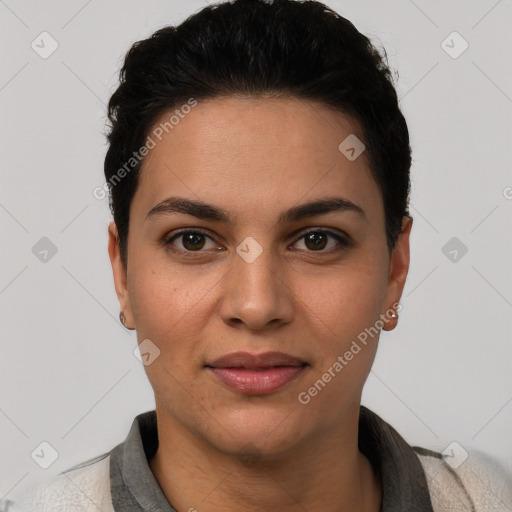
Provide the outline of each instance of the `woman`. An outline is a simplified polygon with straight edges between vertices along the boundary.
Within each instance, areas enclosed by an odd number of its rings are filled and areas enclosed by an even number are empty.
[[[409,267],[409,238],[413,222],[408,210],[411,156],[408,132],[384,58],[352,24],[319,2],[239,0],[204,9],[177,27],[168,27],[135,44],[126,56],[119,85],[109,103],[110,133],[104,171],[114,220],[109,227],[109,252],[123,326],[137,331],[141,358],[155,395],[156,410],[136,416],[126,441],[100,457],[80,464],[34,490],[20,506],[28,510],[201,511],[258,510],[273,511],[382,511],[507,510],[511,481],[474,455],[454,469],[439,453],[410,445],[375,413],[361,406],[361,392],[374,360],[380,331],[395,329],[401,307],[400,300]]]

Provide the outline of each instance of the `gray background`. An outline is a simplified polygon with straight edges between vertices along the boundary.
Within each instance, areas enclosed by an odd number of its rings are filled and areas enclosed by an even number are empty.
[[[1,236],[0,275],[1,344],[0,401],[0,497],[12,498],[27,485],[109,450],[124,439],[135,415],[154,407],[153,395],[140,362],[133,356],[137,337],[120,325],[107,248],[108,201],[94,199],[92,189],[103,184],[105,105],[116,84],[121,59],[131,44],[165,25],[177,23],[206,4],[202,1],[88,1],[45,2],[9,0],[0,3],[0,138],[1,156],[0,214]],[[364,403],[392,424],[410,443],[441,450],[454,440],[464,449],[482,449],[506,463],[512,461],[512,374],[510,370],[512,302],[512,179],[511,170],[512,58],[512,2],[508,0],[450,1],[402,0],[384,1],[326,1],[387,51],[391,65],[399,71],[398,90],[411,133],[413,152],[411,212],[415,219],[412,235],[412,262],[402,301],[403,307],[397,329],[381,336],[379,353],[365,389]],[[43,469],[31,458],[32,451],[52,455],[40,442],[47,441],[59,455],[49,469]],[[34,40],[39,51],[51,49],[51,41],[39,35],[45,30],[58,42],[58,49],[45,60],[30,46]],[[38,242],[46,236],[58,250],[41,261],[46,242]],[[470,46],[459,56],[464,41],[448,36],[456,30]]]

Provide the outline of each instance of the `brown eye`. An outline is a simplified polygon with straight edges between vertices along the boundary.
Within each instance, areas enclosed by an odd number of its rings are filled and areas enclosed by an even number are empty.
[[[192,251],[198,250],[202,248],[205,244],[204,235],[199,233],[190,233],[182,236],[182,243],[185,248]]]
[[[308,249],[315,250],[319,250],[325,248],[327,241],[327,237],[325,233],[321,232],[312,232],[307,234],[304,238],[305,244]]]
[[[338,246],[341,248],[349,246],[349,241],[341,235],[336,234],[330,231],[322,230],[314,230],[306,233],[297,241],[295,245],[301,243],[305,246],[303,247],[296,247],[299,249],[314,252],[328,252],[329,249],[334,249]]]
[[[165,240],[166,245],[173,246],[173,245],[179,250],[186,252],[198,252],[205,248],[208,249],[215,247],[214,241],[204,233],[197,231],[187,230],[189,231],[182,231]],[[206,247],[208,240],[211,244],[211,247]],[[181,243],[174,243],[181,238]]]

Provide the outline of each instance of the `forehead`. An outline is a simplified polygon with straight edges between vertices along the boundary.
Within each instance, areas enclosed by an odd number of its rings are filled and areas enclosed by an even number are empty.
[[[195,152],[212,151],[221,155],[228,150],[242,156],[244,151],[250,148],[254,152],[273,146],[274,151],[292,149],[312,149],[315,153],[330,152],[336,149],[346,135],[355,134],[361,141],[364,137],[359,122],[351,116],[319,103],[293,98],[243,97],[223,97],[198,102],[196,106],[178,116],[173,113],[182,110],[178,107],[162,114],[152,127],[152,131],[158,130],[162,132],[158,141],[161,148],[167,144],[181,147],[186,138],[186,146]],[[161,152],[153,150],[150,156]],[[172,124],[168,123],[172,117]]]
[[[149,208],[169,195],[195,196],[209,202],[215,202],[216,197],[224,203],[232,199],[245,200],[245,208],[249,208],[256,198],[265,199],[274,204],[297,201],[308,196],[342,193],[355,202],[380,201],[380,195],[371,173],[365,152],[352,161],[339,147],[346,140],[363,142],[364,137],[359,123],[349,116],[321,104],[298,99],[229,97],[197,102],[196,106],[176,116],[177,107],[161,116],[148,133],[156,143],[143,162],[137,195]],[[168,122],[174,114],[173,123]]]

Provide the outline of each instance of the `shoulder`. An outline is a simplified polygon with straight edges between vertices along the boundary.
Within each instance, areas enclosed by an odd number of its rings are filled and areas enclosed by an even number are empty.
[[[423,467],[430,492],[433,507],[435,512],[455,511],[488,512],[509,512],[512,508],[512,475],[495,459],[488,455],[476,450],[465,452],[464,457],[457,459],[449,455],[418,447],[413,447]]]
[[[12,505],[8,512],[96,512],[100,510],[104,512],[114,512],[112,505],[110,489],[110,455],[107,453],[77,465],[57,475],[39,482],[35,485],[26,489]]]

